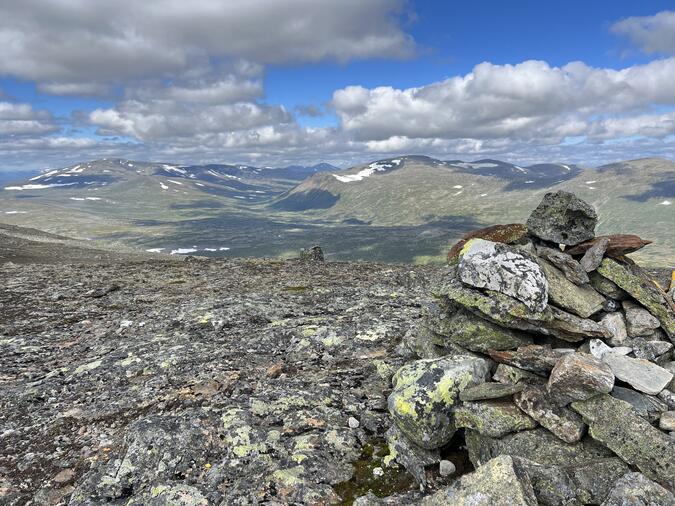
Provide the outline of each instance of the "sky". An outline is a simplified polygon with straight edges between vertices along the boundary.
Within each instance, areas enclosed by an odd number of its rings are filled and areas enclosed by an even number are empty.
[[[391,156],[422,154],[444,159],[496,158],[516,163],[561,162],[588,166],[650,156],[675,159],[675,15],[672,1],[635,0],[543,2],[539,1],[329,0],[122,0],[94,2],[87,0],[1,0],[0,17],[0,171],[38,169],[105,157],[178,163],[243,163],[265,166],[330,162],[343,167]]]

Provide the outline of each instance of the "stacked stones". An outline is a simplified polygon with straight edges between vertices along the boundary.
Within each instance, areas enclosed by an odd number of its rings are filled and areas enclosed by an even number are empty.
[[[420,359],[404,366],[395,375],[388,405],[394,424],[387,434],[391,454],[425,486],[447,445],[463,433],[471,462],[476,470],[424,500],[423,504],[474,504],[477,492],[483,499],[475,504],[620,505],[628,496],[646,498],[629,504],[675,504],[675,393],[673,345],[675,338],[675,310],[662,289],[638,266],[624,256],[649,243],[633,235],[594,237],[597,215],[590,205],[567,192],[548,193],[524,225],[505,225],[474,232],[449,253],[452,273],[436,293],[437,304],[429,309],[425,327],[414,344]]]

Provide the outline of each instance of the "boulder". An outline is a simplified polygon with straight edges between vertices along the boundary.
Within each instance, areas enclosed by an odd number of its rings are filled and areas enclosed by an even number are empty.
[[[540,239],[558,244],[575,245],[594,237],[594,230],[597,223],[597,215],[593,207],[569,192],[559,191],[554,193],[547,193],[541,202],[528,218],[527,225],[529,232]]]
[[[514,401],[518,407],[560,439],[568,443],[574,443],[578,441],[583,437],[585,430],[585,426],[580,416],[568,408],[559,406],[554,403],[543,387],[531,385],[525,388],[522,392],[515,394]]]
[[[451,486],[441,490],[421,501],[421,506],[445,506],[451,504],[455,506],[537,506],[537,501],[527,473],[517,467],[511,457],[504,455],[490,461],[473,472],[463,476]]]
[[[448,253],[447,258],[449,264],[454,264],[458,261],[460,253],[464,246],[469,240],[477,238],[484,239],[490,241],[508,244],[514,244],[524,239],[527,235],[527,226],[515,223],[513,224],[495,225],[466,233],[451,249]]]
[[[580,414],[589,426],[589,434],[596,440],[604,444],[627,463],[635,466],[648,477],[669,488],[675,487],[675,441],[665,434],[652,426],[648,421],[638,415],[631,405],[606,394],[601,394],[585,401],[577,401],[571,404],[572,408]]]
[[[635,389],[645,393],[655,395],[665,388],[673,378],[673,374],[661,367],[647,360],[629,357],[613,352],[608,352],[603,355],[601,360],[607,364],[616,378],[629,384]]]
[[[321,247],[316,245],[308,249],[301,249],[300,254],[300,260],[304,262],[324,262],[324,255],[323,251]]]
[[[626,324],[624,315],[620,312],[615,312],[604,315],[599,322],[608,329],[610,335],[607,341],[611,346],[622,346],[626,344],[628,335],[627,332]]]
[[[465,402],[455,410],[454,415],[455,424],[457,428],[468,428],[476,430],[480,433],[488,436],[498,438],[513,432],[534,428],[539,424],[524,413],[510,401],[500,400],[491,400],[476,402]]]
[[[458,276],[463,283],[475,287],[497,291],[521,301],[529,308],[534,311],[541,311],[546,308],[548,297],[548,286],[545,276],[532,257],[506,245],[481,239],[472,239],[465,244],[460,253],[458,271]]]
[[[563,273],[546,260],[542,259],[538,259],[539,266],[541,267],[548,283],[549,291],[549,303],[571,312],[583,318],[586,318],[601,310],[605,302],[605,298],[597,292],[589,285],[585,285],[579,286],[568,280]]]
[[[504,350],[514,349],[532,343],[532,338],[522,332],[502,327],[475,315],[466,310],[460,310],[442,321],[441,325],[433,329],[436,335],[433,341],[440,346],[446,346],[451,343],[475,352],[486,353],[491,349]]]
[[[464,402],[471,401],[494,399],[509,397],[523,389],[523,385],[515,384],[507,384],[492,382],[487,382],[475,386],[467,388],[460,393],[460,400]]]
[[[675,312],[671,309],[662,293],[650,279],[635,266],[621,263],[606,257],[598,268],[598,272],[615,283],[639,302],[654,316],[658,319],[662,327],[670,339],[675,339]]]
[[[556,364],[551,372],[547,386],[547,390],[556,403],[566,405],[575,400],[585,400],[599,393],[610,393],[614,385],[614,375],[609,366],[593,356],[580,353],[570,353],[561,357]]]
[[[628,336],[633,337],[647,336],[655,329],[660,328],[660,321],[647,310],[628,300],[623,302],[623,306],[625,314],[627,332]]]
[[[393,389],[388,399],[388,407],[394,421],[400,430],[417,445],[428,450],[438,448],[449,442],[456,430],[453,420],[452,411],[458,402],[459,393],[465,388],[487,381],[490,374],[490,362],[485,359],[469,355],[458,355],[431,359],[425,359],[412,362],[400,368],[393,377]]]
[[[606,237],[596,238],[593,244],[584,254],[579,263],[586,272],[592,272],[599,266],[609,245],[610,240]]]
[[[608,244],[605,253],[606,255],[614,257],[620,257],[638,250],[651,243],[653,241],[644,240],[635,235],[627,234],[613,234],[615,235],[598,236],[593,239],[584,242],[567,249],[565,251],[571,255],[579,255],[586,252],[598,243],[607,240]]]
[[[612,489],[601,506],[648,506],[675,505],[675,496],[670,492],[655,482],[646,478],[643,474],[635,472],[627,473],[616,481]]]
[[[582,267],[579,262],[570,255],[557,249],[539,245],[536,249],[538,256],[547,260],[561,271],[569,281],[577,285],[581,285],[589,283],[589,277],[587,273]]]

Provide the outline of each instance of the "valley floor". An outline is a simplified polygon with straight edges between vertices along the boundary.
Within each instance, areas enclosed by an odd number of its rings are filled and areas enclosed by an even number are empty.
[[[395,351],[420,318],[423,304],[430,300],[428,286],[444,274],[444,268],[366,263],[309,263],[269,260],[215,260],[173,261],[119,258],[92,264],[0,263],[0,504],[101,504],[164,504],[173,497],[182,497],[182,504],[222,504],[347,502],[370,488],[389,494],[414,487],[407,473],[388,469],[384,477],[373,477],[372,468],[381,465],[381,452],[373,452],[388,425],[386,403],[390,375],[405,359]]]

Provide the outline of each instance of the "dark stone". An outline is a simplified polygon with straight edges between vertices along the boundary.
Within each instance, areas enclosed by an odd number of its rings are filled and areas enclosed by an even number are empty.
[[[320,262],[324,262],[324,255],[323,251],[321,247],[316,245],[311,248],[307,250],[302,249],[300,253],[300,261]]]
[[[565,277],[570,281],[578,285],[582,285],[589,282],[589,278],[587,273],[582,267],[579,262],[570,255],[557,249],[551,248],[544,246],[539,246],[536,248],[538,256],[539,256],[549,261],[564,273]]]
[[[606,237],[596,239],[593,244],[584,254],[579,263],[586,272],[592,272],[599,266],[609,245],[610,240]]]
[[[486,382],[466,389],[460,392],[460,400],[464,402],[468,401],[472,401],[501,398],[510,396],[523,390],[523,385],[515,384],[508,384],[492,382]]]
[[[541,202],[527,220],[527,227],[531,234],[544,240],[553,242],[557,244],[575,245],[594,237],[594,230],[597,223],[597,215],[593,207],[569,192],[560,191],[553,193],[547,193]]]

